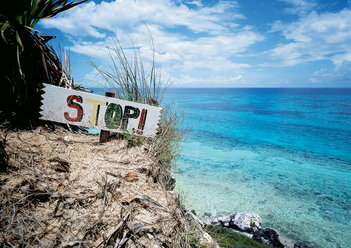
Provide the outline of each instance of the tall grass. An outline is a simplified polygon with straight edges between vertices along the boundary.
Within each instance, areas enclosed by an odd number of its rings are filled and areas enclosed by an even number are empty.
[[[169,80],[163,81],[160,70],[155,65],[155,52],[152,38],[151,37],[152,55],[152,60],[149,73],[146,72],[144,65],[141,59],[140,49],[136,48],[131,40],[132,48],[124,49],[118,39],[114,38],[110,47],[106,48],[106,54],[110,62],[109,70],[107,70],[101,66],[99,66],[91,60],[87,61],[100,75],[104,82],[108,84],[115,92],[117,98],[142,103],[147,103],[153,105],[157,105],[161,104],[165,90],[169,87],[170,83]],[[128,50],[132,54],[127,54]]]
[[[160,129],[159,134],[153,139],[153,143],[152,148],[155,153],[158,157],[161,164],[168,169],[172,169],[172,163],[175,159],[178,153],[179,146],[183,138],[183,132],[179,131],[179,126],[182,120],[182,116],[175,111],[171,106],[166,106],[163,110],[162,115],[160,121]]]
[[[174,162],[178,152],[179,145],[182,139],[183,135],[179,130],[179,126],[181,119],[180,115],[170,106],[163,106],[163,100],[164,94],[166,90],[171,84],[169,80],[164,81],[161,75],[161,70],[156,68],[154,44],[151,35],[150,36],[152,51],[151,65],[149,65],[149,72],[147,73],[141,58],[140,50],[135,47],[132,41],[132,49],[124,49],[117,38],[113,39],[112,46],[107,49],[106,53],[110,62],[109,70],[99,66],[91,60],[87,61],[99,74],[103,82],[108,84],[114,91],[116,97],[121,99],[158,106],[163,108],[159,125],[158,134],[153,138],[150,151],[153,154],[157,157],[159,166],[152,169],[152,175],[155,181],[159,181],[168,189],[173,189],[174,179],[169,172],[175,164]]]

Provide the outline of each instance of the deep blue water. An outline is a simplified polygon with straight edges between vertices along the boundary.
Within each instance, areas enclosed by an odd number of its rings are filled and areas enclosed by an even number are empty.
[[[170,88],[165,97],[167,103],[172,103],[178,111],[184,114],[182,129],[187,131],[178,162],[177,190],[183,194],[189,208],[194,209],[201,217],[204,213],[225,214],[236,211],[252,211],[257,213],[263,218],[263,226],[277,229],[284,236],[295,241],[303,241],[316,247],[350,247],[351,241],[349,226],[351,219],[351,89],[180,89]]]

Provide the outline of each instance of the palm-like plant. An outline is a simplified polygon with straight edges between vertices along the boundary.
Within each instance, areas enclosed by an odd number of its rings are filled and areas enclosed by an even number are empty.
[[[61,61],[51,46],[47,44],[47,41],[54,37],[39,35],[40,31],[36,30],[35,27],[39,20],[52,17],[64,11],[87,1],[83,0],[76,2],[72,2],[68,3],[68,0],[13,0],[4,2],[0,9],[0,51],[1,55],[0,78],[1,87],[0,92],[0,121],[4,123],[5,119],[15,126],[27,126],[38,118],[39,113],[40,95],[40,91],[42,88],[42,83],[46,83],[58,85],[62,84],[62,74],[64,71]]]

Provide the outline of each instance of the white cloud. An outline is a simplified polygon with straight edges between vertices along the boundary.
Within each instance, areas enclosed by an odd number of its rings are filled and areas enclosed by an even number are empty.
[[[242,77],[242,75],[237,75],[239,76],[231,77],[230,80],[233,81],[237,81],[241,79]]]
[[[212,34],[218,34],[229,30],[231,24],[222,21],[228,19],[232,20],[243,17],[234,11],[237,5],[235,1],[222,1],[211,7],[202,7],[195,10],[190,8],[183,4],[177,5],[173,2],[169,0],[152,0],[154,1],[142,0],[137,1],[129,0],[116,0],[111,2],[101,2],[99,5],[92,1],[67,11],[58,17],[42,20],[41,25],[47,28],[57,28],[64,32],[74,36],[93,36],[97,38],[104,38],[104,30],[108,30],[114,32],[116,27],[126,30],[130,32],[143,20],[149,25],[156,24],[162,24],[162,26],[170,28],[177,26],[185,26],[195,33],[202,32],[206,32]],[[199,5],[199,1],[193,1]]]
[[[237,3],[233,1],[222,1],[210,7],[202,5],[201,1],[193,1],[187,3],[197,7],[191,8],[183,4],[177,4],[169,0],[156,0],[152,1],[144,0],[116,0],[111,2],[102,2],[98,4],[91,2],[72,9],[55,18],[44,20],[39,24],[47,28],[57,28],[72,37],[73,43],[71,50],[75,52],[102,59],[106,59],[105,48],[111,46],[115,31],[123,47],[127,48],[132,46],[131,41],[135,42],[134,47],[138,47],[144,63],[150,63],[152,56],[149,29],[154,41],[157,65],[161,65],[164,70],[172,70],[177,82],[192,82],[189,78],[205,83],[211,83],[210,78],[219,83],[229,82],[251,65],[240,63],[236,63],[231,60],[233,56],[247,51],[249,47],[258,42],[263,40],[262,36],[250,28],[236,24],[236,19],[244,17],[237,10]],[[79,41],[88,37],[91,42],[85,42]]]
[[[89,42],[80,42],[82,43],[76,42],[75,45],[70,48],[71,51],[97,58],[102,58],[106,57],[106,53],[107,49],[105,42],[95,42],[97,43]]]
[[[197,6],[198,7],[202,7],[203,5],[200,1],[194,0],[189,2],[188,3],[188,4]]]
[[[332,72],[329,71],[324,68],[321,69],[314,72],[310,78],[309,81],[314,83],[327,82],[344,81],[351,82],[351,61],[349,60],[344,60],[339,64],[337,64]]]
[[[326,13],[318,14],[314,12],[301,18],[296,22],[289,24],[284,24],[280,22],[275,23],[272,30],[275,31],[281,31],[288,43],[279,45],[275,48],[269,51],[269,56],[274,59],[279,60],[282,66],[291,66],[306,62],[314,61],[327,60],[333,61],[337,65],[343,62],[343,55],[339,54],[351,54],[351,10],[345,9],[336,13]]]
[[[335,69],[335,73],[334,73],[338,79],[343,80],[351,81],[351,61],[347,60],[344,60],[342,63],[337,65]]]
[[[339,65],[344,61],[351,61],[351,52],[347,53],[345,53],[337,54],[332,57],[332,61],[335,65]]]
[[[293,14],[304,15],[310,12],[318,6],[316,2],[313,0],[305,1],[307,0],[280,0],[290,5],[292,5],[293,6],[285,9],[287,13]]]

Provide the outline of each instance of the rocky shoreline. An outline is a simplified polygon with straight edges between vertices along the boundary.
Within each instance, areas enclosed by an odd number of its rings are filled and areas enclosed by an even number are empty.
[[[250,212],[235,212],[229,215],[225,216],[221,215],[213,217],[198,219],[194,214],[190,212],[189,216],[191,213],[193,218],[200,222],[205,226],[212,225],[225,227],[229,230],[233,231],[248,237],[259,242],[273,247],[281,248],[313,248],[305,243],[299,242],[296,243],[291,247],[288,245],[282,243],[277,232],[270,228],[262,228],[262,219],[258,214]]]
[[[185,212],[188,220],[193,222],[194,225],[201,226],[201,228],[212,225],[224,227],[231,231],[247,237],[266,245],[273,247],[282,248],[313,248],[313,247],[302,242],[297,242],[295,243],[290,240],[288,240],[281,238],[276,230],[269,228],[262,228],[262,219],[257,213],[249,212],[235,212],[231,214],[227,215],[221,215],[209,217],[199,218],[196,214],[194,210],[191,211],[182,204],[183,211]],[[169,173],[169,178],[172,178],[166,186],[167,190],[175,190],[176,179],[172,173]],[[211,240],[204,243],[210,244],[214,244],[212,240]],[[212,247],[220,247],[216,245]]]

